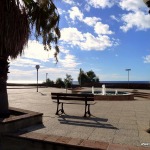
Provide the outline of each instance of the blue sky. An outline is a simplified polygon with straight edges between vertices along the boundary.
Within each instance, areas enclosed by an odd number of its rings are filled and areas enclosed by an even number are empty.
[[[149,40],[150,30],[150,16],[148,13],[148,9],[142,0],[92,0],[54,0],[60,14],[60,21],[61,39],[59,40],[60,52],[58,56],[59,62],[56,64],[54,57],[54,51],[53,49],[49,52],[44,51],[41,42],[36,42],[33,38],[29,40],[28,47],[25,48],[23,56],[19,57],[15,60],[11,60],[10,67],[10,72],[8,82],[23,82],[30,83],[36,82],[36,72],[35,65],[40,65],[39,74],[39,81],[42,82],[46,80],[46,73],[48,73],[47,77],[54,81],[60,77],[64,80],[66,74],[70,74],[76,82],[79,73],[79,69],[82,68],[86,72],[90,70],[94,71],[101,81],[127,81],[127,73],[126,68],[130,68],[130,80],[135,81],[150,81],[150,44]]]

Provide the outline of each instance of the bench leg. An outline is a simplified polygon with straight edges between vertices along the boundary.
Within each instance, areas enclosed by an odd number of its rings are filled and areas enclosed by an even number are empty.
[[[85,105],[85,110],[84,117],[87,117],[86,113],[87,114],[90,116],[91,116],[90,109],[90,104],[86,104],[88,105]],[[86,110],[87,108],[88,106],[88,110]]]
[[[64,112],[63,103],[59,102],[58,104],[57,102],[57,109],[55,114],[58,115],[59,115],[59,111],[61,111],[62,115]],[[59,109],[59,104],[61,104],[61,109]]]
[[[64,113],[63,104],[62,102],[61,109],[61,113],[63,114]]]
[[[60,103],[58,101],[57,105],[57,109],[55,114],[58,115],[59,113],[58,114],[59,110],[59,105]]]
[[[88,109],[87,114],[88,112],[89,116],[91,116],[90,109],[90,104],[88,104]]]
[[[85,110],[84,117],[86,117],[87,111],[86,112],[87,105],[85,105]]]

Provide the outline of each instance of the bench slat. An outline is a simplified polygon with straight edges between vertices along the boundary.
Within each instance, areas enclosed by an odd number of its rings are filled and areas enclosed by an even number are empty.
[[[64,93],[51,93],[52,99],[55,100],[59,99],[60,100],[71,100],[86,101],[94,101],[94,95],[92,94],[78,94]]]
[[[63,96],[72,96],[83,97],[87,96],[88,97],[94,97],[94,95],[92,94],[79,94],[65,93],[51,93],[52,96],[58,96],[56,95],[60,96],[58,95]]]
[[[73,100],[86,101],[84,100],[89,101],[94,101],[94,98],[90,97],[85,98],[83,97],[84,98],[80,97],[63,97],[65,96],[53,97],[52,95],[52,99],[57,100],[59,97],[59,100]]]

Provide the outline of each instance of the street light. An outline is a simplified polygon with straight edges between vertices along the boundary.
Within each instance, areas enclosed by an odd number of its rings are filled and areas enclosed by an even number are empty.
[[[131,69],[126,69],[124,70],[128,71],[128,89],[129,87],[129,71],[131,71]]]
[[[79,85],[80,83],[80,89],[81,87],[81,79],[82,69],[80,67],[80,78],[79,83],[80,81]]]
[[[46,82],[45,83],[46,87],[48,87],[47,78],[48,73],[46,73]]]
[[[48,73],[46,73],[46,83],[47,81],[47,77]]]
[[[40,65],[36,65],[35,67],[37,70],[37,93],[38,91],[38,70],[40,67]]]
[[[150,0],[143,0],[143,1],[147,6],[148,7],[150,8]],[[150,9],[149,12],[150,14]]]

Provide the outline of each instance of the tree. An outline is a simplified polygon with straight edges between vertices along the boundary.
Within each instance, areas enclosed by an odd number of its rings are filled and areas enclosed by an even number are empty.
[[[56,85],[59,87],[64,87],[64,83],[61,78],[57,78],[59,79],[56,79]]]
[[[71,76],[72,75],[66,74],[66,78],[64,79],[64,83],[66,87],[66,88],[71,87],[73,79]]]
[[[50,87],[54,85],[54,81],[53,81],[48,78],[47,80],[46,78],[46,82],[44,82],[45,85]]]
[[[80,72],[78,76],[78,82],[82,85],[86,83],[97,82],[98,84],[99,80],[99,79],[93,71],[91,70],[87,72],[85,72],[81,69],[80,68]]]
[[[80,68],[80,72],[78,76],[78,82],[82,85],[85,83],[89,82],[90,81],[86,73],[81,69]],[[80,83],[80,82],[81,82],[82,83]]]
[[[86,73],[90,81],[92,82],[96,76],[94,72],[91,70]]]
[[[91,70],[86,73],[87,75],[90,80],[90,82],[97,82],[98,84],[99,80],[99,79],[96,75],[96,74]]]
[[[18,55],[22,55],[24,51],[23,52],[24,48],[25,47],[31,34],[34,33],[35,36],[38,41],[38,38],[42,39],[42,42],[44,46],[44,49],[47,50],[51,49],[51,44],[52,42],[55,47],[56,51],[55,56],[57,60],[57,53],[59,52],[59,48],[58,47],[57,42],[60,37],[60,33],[58,25],[59,25],[59,15],[56,7],[53,2],[53,0],[37,0],[37,3],[33,0],[0,0],[0,117],[5,117],[9,116],[9,112],[8,99],[6,87],[7,79],[7,75],[9,68],[9,64],[8,60],[9,56],[12,59],[16,59]]]

